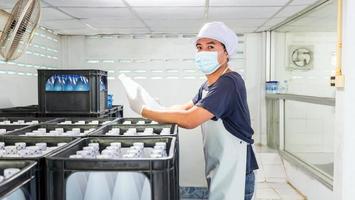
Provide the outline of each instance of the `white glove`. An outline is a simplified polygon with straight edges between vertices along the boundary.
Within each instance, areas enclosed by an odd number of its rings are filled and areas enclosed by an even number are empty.
[[[118,77],[124,87],[131,109],[137,113],[138,114],[142,114],[142,111],[144,106],[154,109],[158,109],[159,110],[164,109],[155,99],[151,97],[147,91],[141,86],[130,78],[123,74],[122,74]]]

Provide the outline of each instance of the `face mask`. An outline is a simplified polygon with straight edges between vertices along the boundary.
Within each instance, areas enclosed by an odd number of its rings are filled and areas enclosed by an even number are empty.
[[[200,71],[207,75],[211,74],[214,72],[221,66],[218,61],[218,52],[214,51],[200,51],[202,52],[197,52],[195,56],[195,62]]]

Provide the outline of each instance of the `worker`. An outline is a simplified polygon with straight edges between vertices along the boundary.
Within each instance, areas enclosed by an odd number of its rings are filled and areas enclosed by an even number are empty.
[[[147,94],[142,94],[142,87],[137,87],[136,95],[128,95],[129,104],[132,110],[146,118],[163,123],[174,123],[183,128],[192,129],[201,125],[204,145],[205,165],[205,171],[209,192],[209,200],[251,200],[253,195],[255,184],[255,177],[254,172],[258,167],[253,149],[251,145],[254,142],[252,138],[253,132],[251,125],[250,115],[247,103],[247,97],[245,85],[241,76],[236,72],[231,70],[228,64],[232,55],[235,53],[238,42],[238,38],[236,34],[222,22],[211,22],[205,24],[200,30],[194,43],[196,48],[195,62],[200,71],[206,75],[207,81],[202,84],[195,97],[190,102],[180,105],[176,105],[169,108],[160,108],[156,106],[150,106],[146,99],[154,99]]]

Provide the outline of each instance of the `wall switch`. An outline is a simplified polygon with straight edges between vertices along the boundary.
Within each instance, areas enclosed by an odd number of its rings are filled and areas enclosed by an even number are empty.
[[[336,77],[335,76],[331,76],[330,79],[330,85],[331,87],[335,87],[335,81]]]

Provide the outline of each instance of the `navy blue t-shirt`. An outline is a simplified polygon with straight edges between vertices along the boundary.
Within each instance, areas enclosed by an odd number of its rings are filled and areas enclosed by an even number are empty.
[[[202,107],[212,113],[214,116],[212,120],[222,119],[225,129],[238,138],[250,144],[254,143],[252,136],[254,132],[251,126],[250,114],[247,102],[247,95],[244,81],[240,75],[236,72],[229,72],[222,75],[216,82],[209,86],[208,85],[207,81],[201,86],[197,95],[192,99],[194,105]],[[247,173],[259,168],[251,145],[248,145],[247,150]],[[202,96],[203,90],[204,90],[208,93],[203,99]]]

